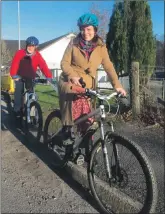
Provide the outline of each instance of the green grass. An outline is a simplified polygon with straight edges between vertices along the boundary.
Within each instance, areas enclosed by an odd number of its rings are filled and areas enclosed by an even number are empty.
[[[43,114],[43,116],[44,122],[46,118],[51,111],[56,108],[59,108],[59,99],[57,94],[54,90],[50,85],[36,85],[35,90],[37,94],[39,99],[38,101],[41,107]],[[114,97],[109,103],[110,104],[113,106],[115,106],[116,102]],[[113,92],[111,91],[107,90],[104,90],[103,94],[109,94]],[[105,103],[104,102],[106,111],[108,110],[108,105]],[[98,99],[97,101],[97,108],[98,106]]]
[[[50,85],[36,85],[35,90],[37,94],[39,97],[39,102],[41,106],[44,111],[50,111],[50,109],[57,108],[59,107],[58,95],[57,94],[52,88]],[[106,91],[105,89],[103,92],[104,96],[106,94],[108,95],[113,92],[108,90]],[[115,98],[111,99],[111,101],[109,101],[110,104],[114,104],[115,102]],[[98,98],[97,100],[97,105],[98,103]]]
[[[37,92],[38,97],[38,101],[41,107],[43,114],[43,116],[44,120],[51,111],[56,108],[59,108],[59,101],[57,93],[54,91],[50,85],[36,85],[35,90],[36,94]]]

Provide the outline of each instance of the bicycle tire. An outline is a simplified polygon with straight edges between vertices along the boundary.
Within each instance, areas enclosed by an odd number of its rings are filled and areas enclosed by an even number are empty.
[[[114,142],[118,142],[120,144],[124,146],[131,151],[134,156],[136,157],[140,164],[145,175],[145,178],[147,182],[147,194],[144,206],[141,209],[138,213],[139,214],[143,214],[154,213],[156,208],[158,191],[157,186],[157,184],[154,172],[148,158],[140,146],[139,146],[134,142],[129,140],[124,137],[114,133],[109,133],[109,137],[113,139]],[[89,185],[92,193],[100,208],[102,213],[114,213],[112,209],[110,212],[109,212],[104,205],[100,200],[95,188],[93,175],[93,171],[92,169],[95,155],[101,145],[101,139],[98,139],[91,152],[91,157],[90,162],[88,168],[88,175]]]
[[[35,143],[39,142],[42,134],[43,121],[42,112],[41,108],[38,102],[34,101],[30,104],[30,110],[32,107],[36,107],[34,108],[37,109],[38,115],[38,119],[37,123],[38,121],[37,133],[35,137],[32,137],[32,136],[30,129],[30,125],[32,125],[28,123],[27,116],[27,108],[26,106],[25,113],[25,134],[28,140],[32,142],[33,141]]]
[[[1,96],[5,99],[3,99],[6,103],[7,110],[9,114],[13,116],[13,112],[12,101],[9,93],[5,91],[1,91]]]
[[[49,150],[52,145],[55,149],[56,144],[59,145],[61,145],[62,149],[63,150],[65,154],[63,158],[59,161],[55,161],[55,163],[53,165],[57,168],[61,168],[65,167],[66,163],[67,165],[66,147],[62,147],[62,139],[61,141],[60,137],[56,136],[53,138],[49,137],[49,132],[48,134],[49,128],[49,127],[51,123],[54,119],[57,119],[60,123],[61,119],[61,115],[60,110],[56,109],[50,113],[47,117],[46,122],[45,120],[44,131],[44,143]],[[52,149],[54,148],[50,149],[54,152],[55,152],[57,151]],[[62,127],[62,124],[61,125]]]

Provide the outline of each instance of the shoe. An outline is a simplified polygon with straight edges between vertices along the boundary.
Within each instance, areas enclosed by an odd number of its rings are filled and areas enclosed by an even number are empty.
[[[64,146],[71,145],[74,143],[74,138],[75,140],[74,136],[74,132],[73,134],[71,127],[64,127],[61,133],[61,135],[63,143]]]

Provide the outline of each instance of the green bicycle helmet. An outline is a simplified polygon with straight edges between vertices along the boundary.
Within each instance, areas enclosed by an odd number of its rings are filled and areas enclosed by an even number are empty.
[[[80,27],[85,26],[89,26],[89,25],[93,26],[97,28],[98,26],[98,19],[96,15],[88,13],[87,13],[83,15],[78,19],[78,21],[77,25]]]

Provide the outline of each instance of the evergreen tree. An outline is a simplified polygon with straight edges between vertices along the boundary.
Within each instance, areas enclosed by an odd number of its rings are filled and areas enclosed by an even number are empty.
[[[109,30],[106,41],[110,56],[115,66],[116,70],[119,75],[122,70],[126,73],[130,73],[131,61],[138,61],[140,64],[140,68],[142,65],[149,66],[154,66],[155,64],[156,52],[155,39],[153,35],[152,28],[151,14],[149,4],[145,1],[130,1],[124,0],[123,2],[119,2],[115,4],[114,8],[113,13],[110,19]],[[144,74],[150,76],[153,70],[152,68]]]
[[[107,47],[109,51],[110,57],[112,60],[116,69],[117,73],[120,74],[123,69],[124,71],[124,66],[123,62],[125,61],[127,55],[127,51],[126,42],[127,44],[126,37],[126,31],[124,28],[123,15],[124,13],[123,8],[123,4],[121,3],[119,3],[114,5],[113,13],[110,19],[109,29],[110,29],[107,35],[107,39],[106,41]]]

